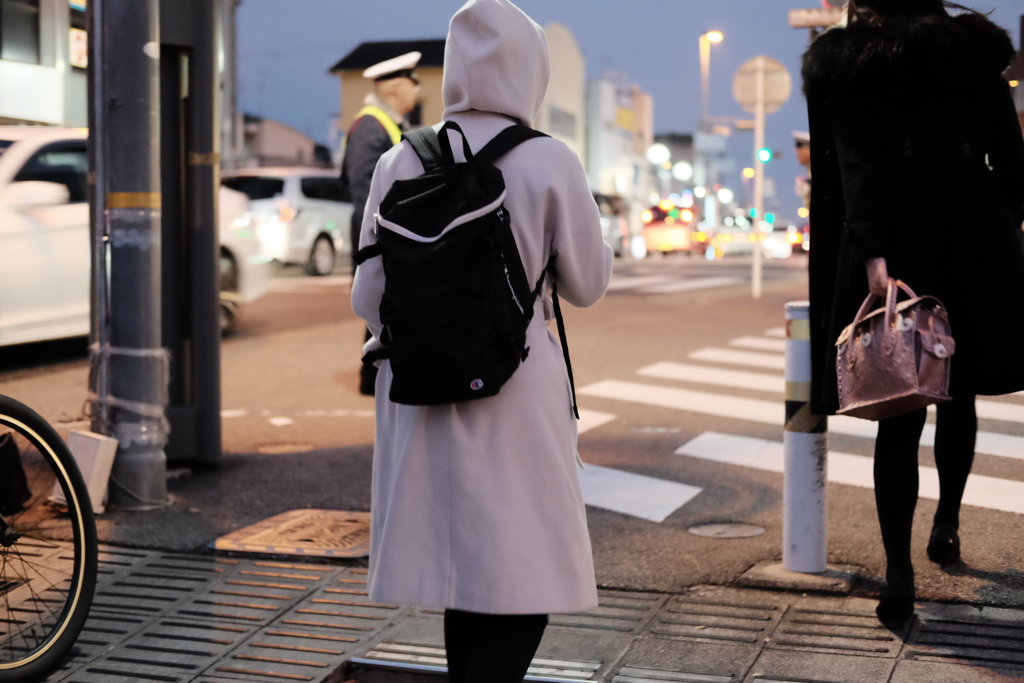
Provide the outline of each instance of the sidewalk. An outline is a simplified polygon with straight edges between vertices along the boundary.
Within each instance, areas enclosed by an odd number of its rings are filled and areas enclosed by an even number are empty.
[[[442,615],[439,611],[371,603],[365,591],[366,570],[357,563],[320,564],[102,547],[101,576],[92,613],[69,662],[46,683],[124,683],[140,681],[175,683],[225,683],[243,681],[283,681],[387,683],[444,680]],[[829,597],[727,587],[698,586],[679,594],[601,590],[599,607],[587,613],[552,616],[529,680],[640,683],[671,681],[687,683],[954,683],[1024,681],[1024,610],[919,602],[916,619],[903,631],[893,632],[879,625],[874,615],[875,600],[856,597]]]

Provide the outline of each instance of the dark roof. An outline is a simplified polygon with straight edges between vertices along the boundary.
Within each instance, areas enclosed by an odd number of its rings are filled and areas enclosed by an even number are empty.
[[[443,66],[446,39],[431,39],[427,40],[363,42],[330,69],[330,73],[341,71],[364,70],[380,62],[417,50],[423,54],[418,66],[423,67],[439,67]]]

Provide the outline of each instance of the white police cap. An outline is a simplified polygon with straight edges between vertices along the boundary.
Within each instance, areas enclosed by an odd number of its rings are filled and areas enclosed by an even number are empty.
[[[362,74],[364,78],[380,81],[404,76],[415,79],[413,72],[422,56],[421,52],[413,51],[384,61],[367,68]]]

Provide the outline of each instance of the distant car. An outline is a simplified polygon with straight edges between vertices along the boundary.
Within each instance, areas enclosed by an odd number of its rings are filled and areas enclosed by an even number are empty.
[[[82,129],[0,126],[0,253],[5,257],[0,272],[0,346],[87,335],[90,327],[90,260],[88,188],[87,132]],[[248,207],[223,194],[220,217],[222,290],[221,296],[223,319],[228,324],[238,306],[258,298],[266,289],[268,274],[266,259],[260,255],[253,225],[248,234],[242,224],[253,219],[246,215]]]
[[[247,194],[251,210],[260,224],[259,237],[263,253],[281,263],[303,265],[309,274],[323,276],[332,273],[339,258],[347,258],[351,253],[350,226],[353,207],[347,192],[336,171],[316,168],[257,168],[228,171],[223,174],[221,185]]]
[[[648,253],[659,252],[666,254],[677,251],[691,253],[703,254],[707,248],[707,233],[693,228],[694,212],[688,208],[678,208],[667,202],[644,211],[641,215],[643,226],[643,234]]]
[[[728,255],[745,254],[752,254],[756,243],[764,240],[764,234],[756,232],[752,227],[723,226],[715,229],[709,241],[709,249],[705,256],[710,260],[720,259]]]

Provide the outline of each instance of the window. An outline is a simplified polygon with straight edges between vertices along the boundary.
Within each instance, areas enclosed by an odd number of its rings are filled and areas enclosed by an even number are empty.
[[[576,135],[576,117],[572,114],[565,111],[557,107],[552,106],[550,110],[551,128],[553,133],[566,138],[574,139]]]
[[[304,196],[311,199],[318,199],[331,201],[344,202],[351,201],[351,198],[344,183],[339,178],[325,177],[307,177],[301,179],[301,190]]]
[[[0,59],[38,64],[40,60],[40,19],[39,0],[0,0]]]
[[[222,185],[245,194],[252,200],[268,199],[282,194],[284,186],[284,180],[280,178],[248,176],[222,178]]]
[[[66,141],[49,144],[36,153],[22,168],[14,178],[14,182],[23,181],[42,181],[58,183],[66,186],[69,192],[69,203],[86,202],[88,198],[88,187],[87,183],[88,165],[87,147],[85,141]]]

